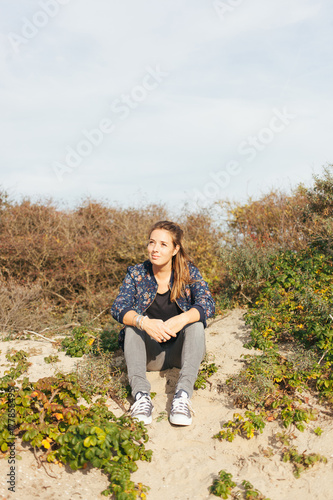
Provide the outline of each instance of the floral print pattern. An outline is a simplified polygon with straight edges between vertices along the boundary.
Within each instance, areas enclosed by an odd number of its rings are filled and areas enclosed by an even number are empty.
[[[125,278],[120,288],[119,293],[114,302],[111,309],[111,314],[118,322],[123,323],[123,317],[129,310],[134,310],[141,315],[147,310],[154,300],[157,293],[158,285],[154,276],[151,262],[148,260],[143,263],[128,267]],[[186,286],[184,296],[178,298],[176,302],[182,311],[186,311],[192,308],[196,308],[200,314],[200,319],[206,328],[206,319],[214,315],[215,309],[215,304],[210,292],[207,284],[201,275],[197,267],[190,262],[188,263],[190,276],[192,282]],[[122,329],[119,340],[121,345],[123,342],[124,334]],[[173,281],[173,272],[171,278],[171,288]]]

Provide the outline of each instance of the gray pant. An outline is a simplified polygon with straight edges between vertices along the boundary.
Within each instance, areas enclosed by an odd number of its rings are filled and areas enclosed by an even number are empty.
[[[176,388],[176,392],[180,389],[185,390],[191,397],[201,362],[205,354],[205,332],[202,322],[198,322],[187,325],[184,329],[179,332],[175,341],[169,344],[159,343],[153,339],[145,332],[133,327],[127,326],[125,332],[124,354],[127,366],[129,380],[133,397],[140,391],[149,393],[151,388],[150,384],[146,377],[146,371],[157,371],[164,370],[175,367],[180,369],[179,379]]]

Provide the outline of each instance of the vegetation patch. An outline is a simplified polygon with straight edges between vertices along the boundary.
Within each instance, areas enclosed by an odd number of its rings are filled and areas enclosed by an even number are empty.
[[[113,494],[117,499],[145,498],[145,487],[130,482],[130,475],[139,459],[150,460],[150,452],[144,447],[148,437],[142,425],[124,416],[118,419],[108,410],[103,396],[110,396],[124,410],[124,398],[128,393],[127,380],[116,354],[118,330],[110,316],[110,307],[128,266],[146,259],[145,249],[148,229],[158,219],[174,219],[163,206],[155,205],[123,209],[88,200],[72,210],[61,210],[50,202],[24,200],[19,203],[12,203],[4,193],[0,193],[0,327],[7,339],[31,331],[47,335],[75,327],[63,341],[61,347],[70,356],[81,359],[75,374],[52,377],[33,383],[26,379],[18,382],[29,366],[28,355],[25,351],[11,351],[6,358],[13,365],[0,381],[0,447],[3,454],[8,453],[8,446],[16,436],[30,443],[38,461],[68,463],[74,468],[84,468],[89,462],[110,475],[110,486],[104,494]],[[212,207],[192,213],[185,208],[178,220],[184,229],[189,253],[207,281],[216,301],[216,313],[221,314],[225,308],[247,307],[246,322],[251,330],[252,341],[247,344],[248,349],[257,349],[255,355],[244,356],[244,369],[222,387],[234,398],[238,410],[215,437],[231,441],[237,436],[251,438],[261,433],[269,421],[277,421],[284,431],[276,435],[276,445],[282,460],[292,463],[296,475],[318,462],[325,462],[324,456],[297,451],[293,443],[297,431],[301,432],[316,415],[309,407],[305,391],[320,397],[323,404],[333,405],[333,183],[332,166],[324,168],[322,176],[316,176],[310,189],[301,185],[289,194],[274,191],[246,203],[232,203],[222,200]],[[223,499],[234,492],[231,475],[223,471],[214,487]],[[204,360],[196,382],[197,389],[211,385],[209,378],[218,368]],[[16,419],[12,435],[7,429],[9,396],[15,393]],[[236,495],[260,499],[264,497],[246,481]],[[56,364],[58,356],[49,356],[44,361]],[[275,451],[270,449],[263,452],[268,456]],[[92,396],[102,396],[92,404]],[[321,430],[318,426],[314,432],[320,436]],[[82,397],[85,406],[78,405]]]
[[[125,415],[118,418],[108,409],[102,397],[92,404],[89,394],[83,392],[74,374],[66,375],[60,374],[56,377],[47,377],[32,384],[26,377],[20,385],[16,380],[27,368],[25,352],[20,351],[11,357],[11,362],[16,363],[0,381],[0,452],[5,455],[9,452],[9,446],[18,437],[29,443],[39,464],[47,462],[68,464],[73,470],[84,469],[89,464],[100,469],[108,475],[110,482],[109,487],[101,493],[106,496],[113,495],[118,500],[130,500],[139,497],[144,498],[148,487],[134,484],[130,479],[131,473],[137,470],[136,461],[141,460],[151,461],[152,451],[145,449],[148,438],[146,430],[142,423],[136,421]],[[9,429],[9,402],[13,405],[13,397],[15,409],[15,420]],[[78,404],[81,397],[85,401],[86,405]]]
[[[207,382],[211,387],[211,382],[207,379],[210,377],[215,373],[216,373],[218,369],[215,363],[211,363],[203,362],[199,371],[197,379],[194,386],[195,389],[205,389],[207,385]]]
[[[224,499],[228,499],[229,497],[233,499],[256,500],[270,500],[270,499],[261,494],[260,490],[255,489],[253,485],[249,481],[243,480],[241,484],[242,489],[237,488],[237,484],[233,481],[231,473],[228,473],[224,470],[220,470],[218,478],[214,480],[213,484],[210,486],[209,491],[216,496]]]
[[[304,452],[300,454],[295,446],[293,446],[284,451],[282,459],[283,459],[283,462],[292,462],[294,469],[294,476],[299,479],[301,472],[313,466],[316,462],[322,462],[327,463],[327,459],[323,456],[315,453],[307,454]]]

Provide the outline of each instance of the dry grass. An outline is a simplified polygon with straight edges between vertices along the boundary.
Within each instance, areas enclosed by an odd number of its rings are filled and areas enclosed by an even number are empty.
[[[68,323],[73,321],[86,322],[97,316],[102,323],[110,321],[109,310],[128,266],[146,260],[146,246],[149,227],[158,220],[174,218],[163,205],[146,204],[141,207],[119,208],[88,199],[72,210],[60,210],[50,201],[41,200],[34,203],[27,199],[19,203],[10,202],[4,193],[0,193],[0,326],[1,330],[39,329],[49,322],[64,321]],[[267,258],[283,250],[298,250],[313,244],[332,250],[333,221],[333,179],[330,168],[326,167],[322,177],[315,177],[313,186],[309,189],[300,186],[292,193],[270,192],[258,200],[249,200],[246,204],[220,202],[226,221],[211,208],[192,213],[185,208],[177,220],[184,229],[189,254],[204,276],[216,298],[225,306],[237,302],[243,304],[255,296],[270,271]],[[107,313],[98,316],[103,310]]]
[[[5,282],[0,279],[0,332],[17,332],[26,329],[35,329],[40,330],[46,327],[51,322],[51,306],[44,301],[41,287],[37,285],[30,287],[19,285],[12,280]]]

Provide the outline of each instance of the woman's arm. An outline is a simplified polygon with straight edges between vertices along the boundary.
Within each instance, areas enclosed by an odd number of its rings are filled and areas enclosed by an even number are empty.
[[[188,324],[193,323],[200,321],[200,315],[199,311],[195,308],[191,308],[191,309],[167,320],[165,323],[170,329],[174,334],[174,337],[180,331]]]
[[[190,263],[189,266],[191,279],[194,281],[190,284],[191,294],[192,307],[197,309],[200,315],[200,322],[201,320],[206,328],[206,320],[214,315],[215,311],[215,302],[210,292],[207,282],[203,278],[199,270],[194,265]]]
[[[123,318],[127,312],[132,310],[135,304],[136,288],[135,280],[133,279],[131,271],[134,267],[128,267],[126,275],[120,288],[117,296],[112,305],[111,310],[111,314],[115,320],[120,323],[124,323]]]

